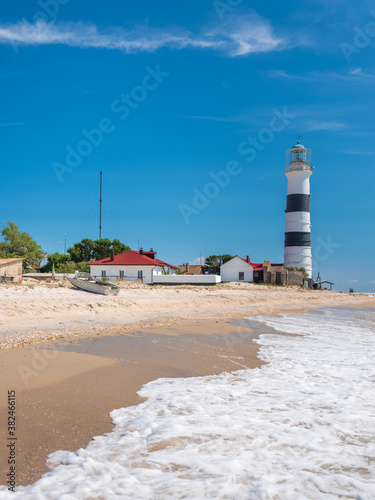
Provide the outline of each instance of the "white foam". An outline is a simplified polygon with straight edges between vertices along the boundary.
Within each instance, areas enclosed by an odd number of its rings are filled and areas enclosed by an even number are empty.
[[[316,312],[298,316],[287,315],[281,318],[263,318],[259,320],[279,330],[304,336],[264,335],[259,339],[262,358],[270,363],[260,369],[240,371],[219,376],[184,379],[160,379],[146,385],[138,394],[149,399],[139,406],[112,411],[111,415],[116,426],[113,432],[94,439],[86,449],[80,449],[75,453],[59,451],[51,455],[50,460],[56,467],[34,485],[17,488],[16,495],[1,489],[0,497],[6,499],[110,499],[115,498],[144,499],[265,499],[280,500],[353,498],[365,500],[375,499],[375,373],[374,352],[375,348],[374,311],[328,309],[323,313]]]

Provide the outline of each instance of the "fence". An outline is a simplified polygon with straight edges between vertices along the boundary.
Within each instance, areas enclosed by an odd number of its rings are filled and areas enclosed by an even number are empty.
[[[178,285],[215,285],[221,282],[221,276],[217,275],[157,275],[153,277],[153,284]]]

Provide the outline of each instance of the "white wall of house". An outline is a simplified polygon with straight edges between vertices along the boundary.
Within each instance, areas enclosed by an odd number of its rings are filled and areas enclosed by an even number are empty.
[[[124,279],[138,279],[138,272],[142,271],[144,283],[151,284],[153,281],[153,275],[160,274],[162,273],[162,267],[156,266],[154,270],[154,266],[137,266],[133,265],[129,266],[113,265],[95,265],[90,267],[90,274],[94,277],[101,279],[102,277],[102,272],[105,271],[108,278],[112,279],[120,277],[120,271],[124,271]]]
[[[213,285],[221,282],[221,277],[218,275],[167,275],[162,275],[154,276],[154,284],[172,284],[176,285],[181,284],[198,284]]]
[[[240,273],[244,273],[244,277],[243,281],[249,282],[253,282],[253,268],[248,264],[238,257],[234,257],[234,258],[224,264],[220,268],[220,273],[222,282],[235,281],[240,281]]]

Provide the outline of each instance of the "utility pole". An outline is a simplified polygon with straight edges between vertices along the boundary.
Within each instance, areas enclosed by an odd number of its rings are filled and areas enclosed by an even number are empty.
[[[99,230],[99,240],[101,240],[101,236],[102,222],[102,172],[100,172],[100,213]]]
[[[64,245],[64,278],[65,280],[66,270],[66,234],[65,232]]]

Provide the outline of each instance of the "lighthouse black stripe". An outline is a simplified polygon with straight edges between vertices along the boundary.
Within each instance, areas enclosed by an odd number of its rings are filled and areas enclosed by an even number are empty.
[[[286,232],[285,235],[285,247],[300,246],[305,246],[310,247],[311,245],[311,234],[308,232]]]
[[[306,194],[291,194],[287,196],[287,207],[286,212],[294,212],[298,211],[305,212],[310,212],[310,195]]]

